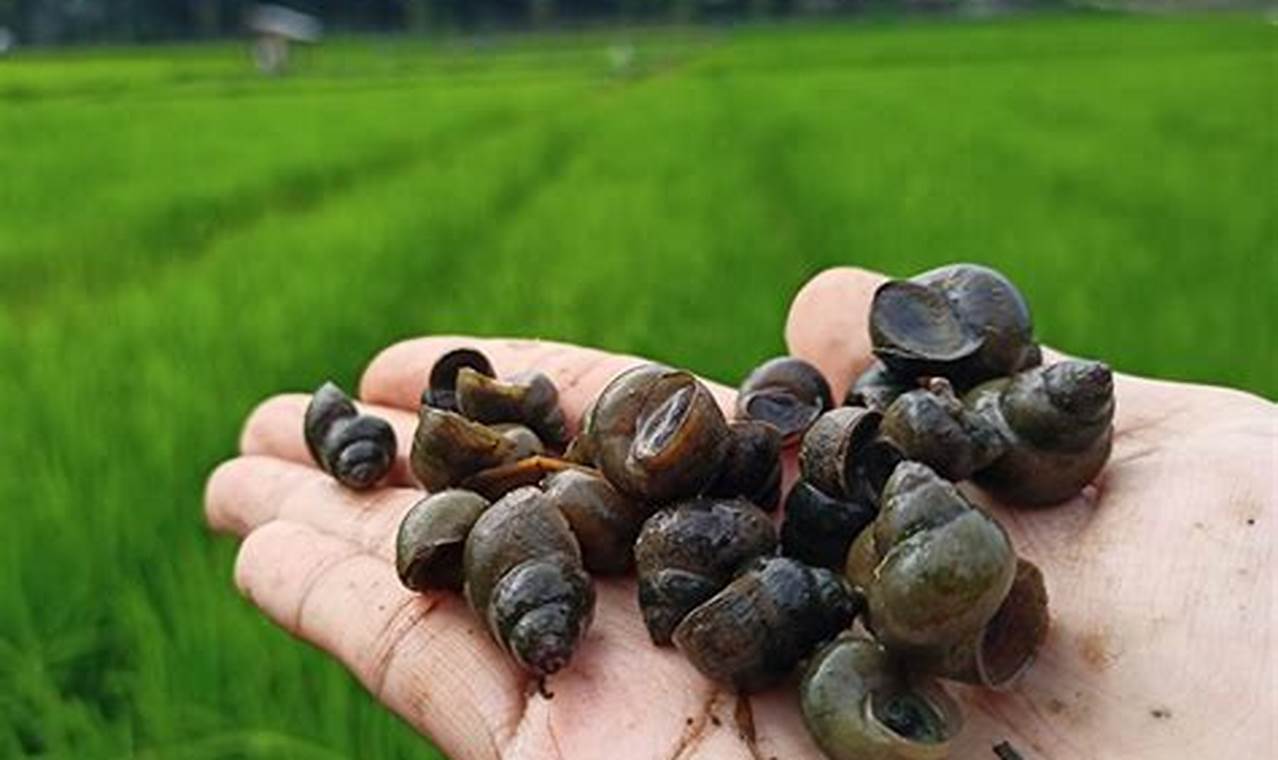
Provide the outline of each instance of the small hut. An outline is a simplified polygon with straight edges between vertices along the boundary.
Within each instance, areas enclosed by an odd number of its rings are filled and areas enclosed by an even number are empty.
[[[289,48],[292,43],[314,43],[320,39],[322,28],[318,18],[277,4],[258,4],[250,9],[246,16],[246,25],[253,38],[252,54],[255,64],[261,72],[272,75],[282,73],[288,66]]]

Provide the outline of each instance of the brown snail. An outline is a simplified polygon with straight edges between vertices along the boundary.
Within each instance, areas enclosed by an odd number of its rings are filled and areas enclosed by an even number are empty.
[[[1004,500],[1023,505],[1046,505],[1068,500],[1096,478],[1108,460],[1112,445],[1115,402],[1112,373],[1103,362],[1065,361],[980,385],[966,396],[965,405],[991,424],[1006,442],[1005,451],[987,467],[978,471],[975,480]]]
[[[908,674],[880,643],[849,631],[822,648],[810,661],[800,686],[800,704],[804,723],[826,756],[834,760],[942,760],[950,756],[951,742],[962,729],[962,717],[957,703],[933,680]]]
[[[592,573],[608,575],[625,573],[633,567],[633,547],[641,526],[651,512],[647,506],[619,492],[597,471],[578,468],[570,468],[547,476],[542,485],[548,499],[567,519],[582,551],[584,566]]]
[[[593,586],[582,565],[580,550],[566,519],[543,492],[532,486],[512,491],[482,513],[471,528],[465,544],[463,560],[466,599],[485,622],[492,637],[521,666],[540,678],[564,668],[592,620],[595,598]]]
[[[1114,406],[1112,374],[1103,363],[1069,360],[980,385],[960,402],[945,379],[933,378],[927,387],[900,395],[884,414],[881,430],[909,459],[924,462],[949,480],[973,478],[1002,498],[1017,504],[1035,505],[1057,503],[1073,496],[1098,475],[1108,458],[1111,446]]]
[[[805,480],[800,480],[794,485],[786,499],[785,515],[780,532],[782,554],[799,560],[809,565],[840,570],[844,567],[849,548],[853,541],[875,518],[878,509],[868,503],[836,499],[827,495]]]
[[[848,553],[847,574],[851,583],[865,594],[868,604],[868,626],[889,651],[921,660],[936,659],[985,628],[1007,596],[1015,578],[1017,558],[1003,526],[972,504],[952,485],[923,464],[907,461],[898,465],[884,488],[880,513],[872,525],[858,536]]]
[[[828,640],[852,623],[861,603],[841,576],[823,568],[813,568],[786,557],[760,557],[750,562],[726,587],[688,613],[674,630],[673,639],[677,647],[704,676],[744,691],[757,691],[781,680],[820,643]]]
[[[396,567],[400,580],[407,588],[417,591],[440,589],[461,591],[463,583],[462,560],[465,543],[473,524],[489,505],[489,501],[475,492],[458,489],[449,489],[425,497],[412,507],[400,523],[396,541]]]
[[[818,417],[833,406],[831,390],[827,381],[815,366],[797,357],[782,356],[768,360],[752,370],[739,387],[736,405],[737,419],[756,420],[770,423],[778,429],[787,444],[797,441]]]
[[[419,423],[415,433],[410,456],[411,470],[426,490],[435,491],[463,483],[468,477],[485,470],[516,461],[517,449],[513,441],[485,425],[469,420],[459,414],[423,405],[419,412]]]
[[[373,487],[388,473],[394,463],[397,450],[397,440],[393,429],[387,421],[371,415],[360,414],[349,397],[331,382],[326,382],[313,395],[304,414],[303,430],[305,443],[312,458],[320,468],[349,488],[360,490]]]
[[[456,374],[454,396],[458,411],[469,419],[486,423],[519,423],[533,430],[542,442],[556,448],[562,448],[568,440],[565,416],[559,406],[559,395],[556,386],[545,374],[538,372],[526,373],[504,380],[499,380],[468,366],[459,368]]]
[[[939,376],[949,379],[958,388],[965,390],[984,380],[1007,375],[1041,363],[1041,353],[1033,338],[1032,321],[1027,303],[1015,286],[1002,274],[987,267],[973,264],[954,264],[925,272],[908,280],[890,280],[879,287],[874,294],[870,314],[870,335],[876,356],[901,380]]]
[[[879,413],[859,407],[841,407],[823,414],[805,434],[799,453],[799,461],[803,478],[822,492],[834,498],[877,506],[883,485],[901,458],[901,454],[894,444],[878,434],[882,418]]]
[[[780,431],[769,423],[753,420],[738,420],[729,424],[731,441],[718,475],[705,492],[708,496],[729,497],[739,496],[768,511],[774,511],[780,500],[782,469],[781,461],[782,439]]]
[[[701,493],[717,476],[732,440],[728,426],[710,391],[690,373],[650,364],[633,368],[612,379],[597,399],[587,424],[596,463],[611,483],[630,496],[653,503],[664,503]]]
[[[454,412],[458,411],[455,392],[457,375],[461,368],[470,368],[489,377],[496,377],[490,361],[484,354],[474,348],[458,348],[443,354],[434,364],[429,374],[427,387],[423,391],[421,399],[423,405]]]
[[[742,499],[717,499],[704,497],[685,501],[657,512],[644,523],[634,547],[640,608],[651,639],[658,645],[669,644],[674,629],[688,612],[723,588],[742,564],[755,557],[774,553],[777,541],[775,530],[767,515],[757,507]]]

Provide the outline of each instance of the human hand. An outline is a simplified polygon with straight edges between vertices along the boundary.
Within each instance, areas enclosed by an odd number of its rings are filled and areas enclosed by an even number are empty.
[[[820,758],[799,717],[795,681],[742,699],[702,678],[675,650],[652,647],[638,611],[634,579],[596,579],[596,619],[568,668],[553,676],[549,700],[503,655],[459,595],[415,594],[400,586],[394,568],[394,538],[401,516],[420,498],[406,464],[420,391],[435,357],[459,345],[475,345],[489,355],[500,375],[536,367],[556,380],[568,419],[576,419],[608,380],[640,359],[553,343],[427,337],[394,345],[371,362],[359,389],[364,403],[395,426],[402,449],[389,486],[367,494],[348,491],[313,467],[300,433],[307,396],[278,396],[259,405],[245,425],[240,456],[218,467],[207,484],[206,511],[212,527],[244,537],[234,576],[242,592],[277,624],[339,658],[375,696],[455,758]],[[1013,511],[967,489],[1004,522],[1020,552],[1043,568],[1051,600],[1052,629],[1036,665],[1006,694],[955,686],[968,718],[953,755],[960,758],[993,757],[991,746],[1005,740],[1029,758],[1273,757],[1274,676],[1274,465],[1278,435],[1278,407],[1250,395],[1219,389],[1117,376],[1116,433],[1112,458],[1094,487],[1065,505],[1038,511]],[[805,286],[792,305],[786,336],[790,351],[823,369],[839,399],[847,384],[871,359],[865,320],[877,275],[841,268],[823,273]],[[710,383],[723,408],[731,410],[732,390]]]

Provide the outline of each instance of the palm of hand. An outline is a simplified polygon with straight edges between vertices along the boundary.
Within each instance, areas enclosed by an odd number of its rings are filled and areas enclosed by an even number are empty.
[[[1005,523],[1020,552],[1043,568],[1051,598],[1053,626],[1039,660],[1023,681],[1007,694],[958,687],[968,718],[955,757],[992,757],[991,746],[1007,740],[1027,758],[1198,757],[1209,749],[1229,758],[1273,755],[1272,512],[1275,485],[1266,472],[1278,440],[1278,415],[1271,404],[1233,392],[1120,377],[1114,453],[1098,484],[1070,503],[1042,512],[1017,511],[984,501]],[[400,587],[393,568],[395,528],[420,491],[388,487],[368,496],[346,492],[311,467],[300,433],[305,397],[285,396],[263,403],[245,426],[244,456],[223,465],[210,480],[206,502],[211,525],[246,536],[235,573],[242,591],[277,623],[340,658],[376,696],[456,758],[722,758],[820,758],[799,717],[795,681],[746,699],[716,687],[694,671],[676,651],[652,647],[640,618],[633,579],[599,579],[595,622],[569,668],[552,679],[553,700],[541,697],[488,638],[482,624],[457,595],[415,595]],[[868,358],[861,317],[875,278],[853,270],[834,270],[811,282],[795,301],[788,336],[791,352],[814,362],[833,379],[850,377]],[[638,360],[553,344],[473,341],[489,353],[500,372],[536,366],[555,378],[572,418],[612,375]],[[431,362],[458,340],[427,339],[396,345],[382,354],[365,374],[362,396],[394,424],[405,448],[416,420],[411,410]],[[409,484],[402,460],[392,479]],[[714,388],[725,404],[732,392]]]

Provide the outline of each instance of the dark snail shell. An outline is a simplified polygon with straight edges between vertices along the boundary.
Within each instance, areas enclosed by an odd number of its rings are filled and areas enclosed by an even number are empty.
[[[457,375],[459,370],[467,367],[487,376],[494,377],[495,373],[491,364],[487,357],[477,350],[470,348],[459,348],[446,353],[437,360],[430,371],[427,387],[423,391],[421,400],[423,405],[454,412],[458,411],[455,393]]]
[[[1108,459],[1112,445],[1114,408],[1113,381],[1109,367],[1099,362],[1071,360],[1022,372],[1008,379],[992,381],[975,389],[964,399],[967,406],[997,429],[1006,442],[1005,451],[993,464],[977,473],[976,481],[1004,500],[1020,505],[1044,505],[1062,502],[1074,496],[1097,477]]]
[[[917,387],[917,383],[913,381],[903,381],[893,374],[882,361],[876,361],[860,375],[849,389],[844,400],[844,406],[862,406],[878,412],[883,412],[902,394]]]
[[[419,423],[415,433],[410,458],[412,471],[426,490],[437,491],[460,483],[475,473],[515,461],[516,446],[507,438],[484,425],[467,419],[458,414],[423,405],[419,413]]]
[[[739,496],[768,511],[773,511],[779,503],[782,472],[781,460],[782,438],[778,429],[769,423],[752,420],[730,422],[731,442],[718,476],[706,491],[708,496],[727,497]]]
[[[966,480],[1003,454],[1007,443],[995,427],[980,416],[968,410],[954,393],[951,384],[943,378],[932,378],[927,387],[913,390],[899,396],[884,413],[881,429],[882,435],[893,442],[906,458],[926,464],[943,477],[952,481]]]
[[[568,440],[565,416],[559,406],[559,395],[556,386],[545,374],[539,372],[527,373],[505,380],[498,380],[469,367],[462,367],[456,374],[455,398],[459,413],[473,420],[486,423],[520,423],[532,429],[542,441],[555,448],[562,448]]]
[[[820,643],[827,641],[849,625],[859,611],[860,602],[839,574],[783,557],[761,557],[751,562],[722,590],[687,614],[672,634],[676,646],[704,676],[743,691],[757,691],[781,680]]]
[[[824,493],[838,499],[877,505],[882,487],[902,456],[894,445],[878,434],[883,415],[860,407],[839,407],[821,416],[804,437],[798,458],[803,478]]]
[[[462,557],[465,543],[472,526],[489,504],[488,500],[474,492],[458,489],[449,489],[425,497],[410,509],[399,526],[396,543],[396,567],[400,580],[407,588],[417,591],[440,589],[460,591],[463,585]]]
[[[844,568],[849,548],[854,540],[875,518],[878,509],[869,504],[832,498],[804,480],[800,480],[794,485],[786,499],[785,517],[780,530],[782,554],[799,560],[809,565],[840,570]]]
[[[849,632],[822,648],[810,661],[799,689],[803,721],[821,749],[832,760],[943,760],[950,756],[951,742],[962,729],[962,717],[957,703],[933,680],[909,676],[877,641]]]
[[[597,464],[614,486],[633,497],[653,503],[664,503],[700,493],[717,475],[732,439],[728,426],[710,391],[691,374],[657,365],[643,365],[624,372],[609,383],[597,400],[588,427],[593,439]]]
[[[384,478],[395,462],[397,442],[393,428],[384,419],[359,413],[350,398],[331,382],[326,382],[314,394],[305,412],[303,425],[304,439],[311,456],[319,467],[347,487],[358,490],[371,488]]]
[[[930,668],[939,676],[993,689],[1005,689],[1014,684],[1033,662],[1045,639],[1049,628],[1048,598],[1042,573],[1032,562],[1018,558],[1016,574],[1011,589],[996,614],[983,629],[946,652],[943,660]]]
[[[613,575],[628,572],[633,566],[633,547],[641,526],[650,513],[647,506],[620,493],[597,471],[572,468],[550,475],[542,486],[548,498],[567,519],[580,546],[586,570],[596,574]]]
[[[870,334],[876,356],[901,380],[937,376],[945,377],[964,390],[982,381],[1016,372],[1041,362],[1041,353],[1034,342],[1031,317],[1025,299],[1005,276],[987,267],[971,264],[957,264],[925,272],[909,280],[894,280],[883,284],[876,292],[871,305]]]
[[[464,549],[465,596],[474,610],[484,619],[491,635],[519,665],[540,678],[565,667],[592,620],[595,598],[592,582],[582,566],[580,552],[567,521],[539,488],[527,487],[513,491],[483,512],[470,530]]]
[[[813,365],[799,358],[784,356],[770,359],[754,369],[739,386],[735,413],[738,419],[763,421],[772,424],[781,432],[783,440],[788,444],[797,441],[813,422],[825,411],[833,407],[831,390],[824,376]]]
[[[774,553],[777,541],[775,530],[768,516],[757,507],[741,499],[696,498],[658,511],[643,524],[634,547],[640,607],[651,638],[658,645],[670,644],[672,631],[689,611],[722,589],[744,563],[756,557]]]
[[[997,612],[1013,583],[1017,562],[1009,537],[997,521],[969,503],[953,485],[922,464],[906,461],[897,467],[884,489],[881,510],[871,527],[859,534],[848,554],[847,578],[864,593],[868,601],[868,626],[891,651],[918,657],[934,657],[981,631]]]

